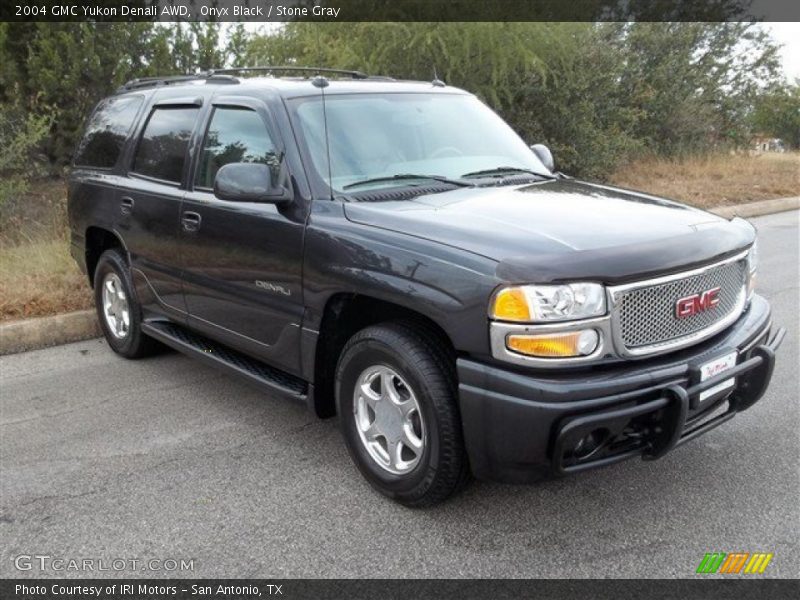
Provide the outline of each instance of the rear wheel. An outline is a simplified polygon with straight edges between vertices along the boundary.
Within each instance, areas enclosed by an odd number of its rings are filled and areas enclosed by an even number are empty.
[[[369,327],[355,334],[345,346],[337,367],[336,398],[341,427],[349,451],[359,469],[375,489],[401,503],[413,507],[429,506],[445,500],[459,489],[468,479],[468,464],[463,442],[452,359],[440,344],[422,329],[412,324],[392,323]]]
[[[123,253],[117,249],[109,249],[102,254],[98,261],[94,277],[95,304],[102,330],[109,345],[115,352],[127,358],[138,358],[152,354],[159,346],[155,340],[145,335],[141,330],[142,316],[140,307],[133,292],[133,287],[127,262]]]

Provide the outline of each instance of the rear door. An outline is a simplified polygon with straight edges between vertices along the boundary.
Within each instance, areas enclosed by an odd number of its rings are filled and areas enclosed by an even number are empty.
[[[197,124],[202,102],[200,98],[173,97],[157,101],[152,105],[142,128],[131,159],[129,171],[119,187],[118,203],[122,216],[120,227],[127,242],[132,264],[132,272],[138,296],[145,310],[183,319],[186,309],[182,293],[179,236],[180,207],[185,191],[185,183],[189,165],[188,156],[189,142]]]
[[[303,314],[301,272],[305,212],[296,204],[277,206],[269,203],[237,202],[218,199],[213,192],[214,178],[220,167],[233,162],[261,162],[271,167],[274,180],[282,180],[289,186],[283,142],[266,103],[253,98],[226,96],[214,99],[208,112],[207,125],[199,147],[191,185],[183,202],[181,214],[181,231],[185,300],[191,327],[225,343],[290,371],[298,369],[299,332]]]

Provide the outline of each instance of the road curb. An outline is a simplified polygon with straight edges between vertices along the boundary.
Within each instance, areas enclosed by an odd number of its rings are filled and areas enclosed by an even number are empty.
[[[83,310],[49,317],[21,320],[0,324],[0,355],[6,355],[94,338],[102,334],[95,310]]]
[[[737,216],[747,218],[800,209],[800,196],[760,201],[742,204],[712,208],[710,212],[727,219]]]

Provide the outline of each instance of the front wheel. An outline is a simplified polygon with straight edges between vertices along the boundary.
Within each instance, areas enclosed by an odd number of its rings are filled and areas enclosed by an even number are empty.
[[[451,357],[441,344],[423,328],[410,323],[391,323],[366,328],[353,336],[345,346],[337,367],[336,388],[337,410],[347,447],[360,471],[375,489],[401,503],[413,507],[429,506],[447,499],[467,481],[469,472],[457,404],[457,392]]]

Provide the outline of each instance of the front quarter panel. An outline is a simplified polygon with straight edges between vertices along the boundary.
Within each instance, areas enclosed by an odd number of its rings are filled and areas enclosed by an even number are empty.
[[[305,328],[318,330],[327,301],[336,293],[360,294],[396,304],[424,315],[438,324],[449,336],[457,351],[478,355],[487,355],[489,351],[488,330],[486,323],[487,302],[496,282],[495,276],[496,262],[470,253],[420,238],[350,222],[346,219],[341,202],[323,200],[314,202],[307,226],[304,271],[306,302],[309,312],[306,316]]]

